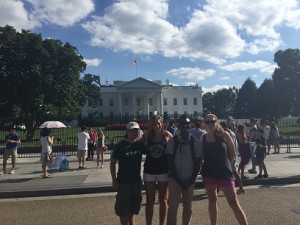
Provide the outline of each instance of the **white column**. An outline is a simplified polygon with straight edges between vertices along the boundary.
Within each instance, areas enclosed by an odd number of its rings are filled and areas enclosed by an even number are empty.
[[[146,93],[145,98],[145,111],[144,112],[146,113],[143,113],[147,115],[148,118],[149,116],[149,95],[150,94]]]
[[[122,97],[120,93],[118,93],[118,98],[119,112],[120,115],[123,116],[122,107]]]
[[[163,116],[163,96],[161,91],[160,94],[160,111],[161,111],[160,115]]]
[[[132,95],[132,114],[135,119],[136,117],[136,97],[134,93]]]

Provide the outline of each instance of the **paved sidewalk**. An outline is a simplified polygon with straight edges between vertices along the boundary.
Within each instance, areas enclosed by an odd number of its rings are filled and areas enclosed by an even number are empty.
[[[87,169],[82,170],[78,170],[78,164],[75,157],[71,155],[69,165],[71,169],[63,172],[56,170],[50,171],[52,177],[48,179],[44,179],[42,176],[42,168],[38,158],[18,158],[17,163],[16,174],[8,174],[0,175],[0,198],[6,198],[29,197],[40,196],[63,195],[108,192],[112,192],[109,165],[110,154],[106,154],[104,168],[100,169],[96,169],[96,161],[90,161],[86,162]],[[286,149],[282,149],[280,154],[274,154],[268,155],[265,162],[270,176],[268,179],[263,179],[255,180],[254,178],[257,174],[248,174],[247,172],[250,167],[250,165],[244,170],[246,171],[245,175],[249,176],[249,179],[243,180],[244,185],[262,185],[283,184],[300,183],[300,146],[299,148],[291,149],[291,153],[285,153]],[[196,188],[203,188],[201,176],[199,176],[197,180]],[[9,172],[12,165],[8,165],[7,171]]]

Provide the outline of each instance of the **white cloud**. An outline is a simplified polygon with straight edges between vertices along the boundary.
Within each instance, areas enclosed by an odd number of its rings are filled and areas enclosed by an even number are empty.
[[[167,57],[171,57],[188,58],[192,60],[200,60],[218,64],[224,63],[227,59],[236,57],[246,51],[252,54],[257,54],[263,51],[273,51],[281,45],[282,43],[277,29],[286,23],[290,26],[298,27],[300,24],[299,20],[300,14],[297,10],[297,1],[293,0],[286,0],[284,4],[279,0],[268,1],[238,0],[225,1],[217,0],[211,0],[206,3],[201,10],[196,10],[192,13],[189,21],[183,27],[177,27],[167,20],[168,10],[168,0],[153,0],[150,2],[147,0],[123,0],[111,5],[106,11],[105,15],[94,16],[92,20],[83,23],[82,27],[90,33],[91,37],[91,45],[96,46],[110,48],[116,51],[120,51],[129,50],[136,54],[155,54],[159,53]]]
[[[225,85],[214,85],[213,87],[209,88],[202,87],[202,89],[204,93],[211,92],[215,92],[221,89],[225,89],[223,88],[227,89],[233,86]]]
[[[38,22],[34,20],[30,20],[29,18],[29,14],[28,13],[24,7],[24,3],[20,1],[11,1],[4,0],[0,1],[0,26],[4,26],[9,25],[14,27],[17,31],[21,31],[21,29],[31,29],[39,24],[38,23]]]
[[[57,24],[55,25],[63,26],[68,27],[66,26],[71,26],[85,18],[92,12],[95,10],[95,6],[92,0],[71,0],[73,1],[67,0],[41,0],[43,1],[35,0],[27,0],[33,5],[34,9],[30,17],[33,18],[44,23]]]
[[[270,65],[262,68],[261,67],[260,72],[270,74],[272,74],[277,67],[278,69],[278,66],[274,64],[275,65]]]
[[[182,68],[173,69],[166,72],[166,73],[179,78],[181,79],[185,79],[191,81],[197,81],[204,80],[208,77],[212,76],[215,74],[215,70],[211,69],[205,70],[198,68],[180,67]]]
[[[230,64],[220,66],[220,69],[227,71],[240,71],[255,70],[259,69],[258,70],[263,73],[272,73],[277,66],[275,65],[270,64],[269,62],[258,60],[259,61],[251,62],[252,61],[244,62],[238,62]]]
[[[268,1],[264,0],[233,0],[229,1],[215,0],[207,1],[197,9],[191,10],[188,20],[181,26],[174,25],[168,18],[170,0],[124,0],[112,1],[111,5],[104,10],[104,15],[100,15],[95,12],[95,0],[10,0],[0,0],[0,25],[10,24],[18,29],[24,28],[29,29],[46,24],[51,24],[68,27],[82,22],[82,26],[90,35],[90,45],[112,49],[114,51],[127,51],[141,55],[146,54],[151,55],[160,54],[167,57],[187,58],[194,61],[204,61],[221,65],[245,52],[252,54],[258,54],[264,51],[273,52],[283,44],[278,30],[284,26],[300,29],[300,9],[296,0],[281,0]],[[89,15],[91,19],[84,21]]]
[[[287,12],[286,25],[289,27],[296,28],[294,29],[299,29],[300,27],[300,9],[292,11],[288,13]]]
[[[0,0],[0,25],[2,26],[9,25],[14,27],[18,30],[25,29],[31,29],[35,27],[40,26],[44,23],[57,25],[66,27],[71,26],[85,18],[92,12],[94,11],[95,7],[93,0],[71,0],[28,0]],[[25,8],[25,2],[29,6]]]
[[[97,66],[102,63],[102,59],[95,58],[93,59],[84,59],[85,63],[86,61],[87,66]]]
[[[228,76],[224,76],[219,78],[222,80],[228,80],[232,78]]]

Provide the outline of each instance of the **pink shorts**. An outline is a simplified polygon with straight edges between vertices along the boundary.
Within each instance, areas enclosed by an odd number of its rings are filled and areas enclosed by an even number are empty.
[[[211,178],[205,177],[203,177],[203,183],[206,185],[216,185],[220,187],[235,187],[235,181],[233,180],[223,180]]]

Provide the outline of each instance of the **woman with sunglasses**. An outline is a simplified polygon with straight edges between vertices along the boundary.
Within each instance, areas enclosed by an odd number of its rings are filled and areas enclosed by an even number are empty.
[[[230,134],[225,131],[220,125],[216,115],[212,114],[207,114],[205,118],[207,133],[201,136],[200,141],[200,145],[203,161],[201,172],[207,193],[209,202],[208,206],[210,219],[212,225],[216,225],[218,217],[217,212],[218,212],[217,205],[217,187],[219,187],[223,192],[230,206],[234,212],[236,218],[239,223],[244,225],[248,224],[246,216],[239,203],[235,189],[234,175],[232,174],[231,163],[234,158],[234,144]]]

